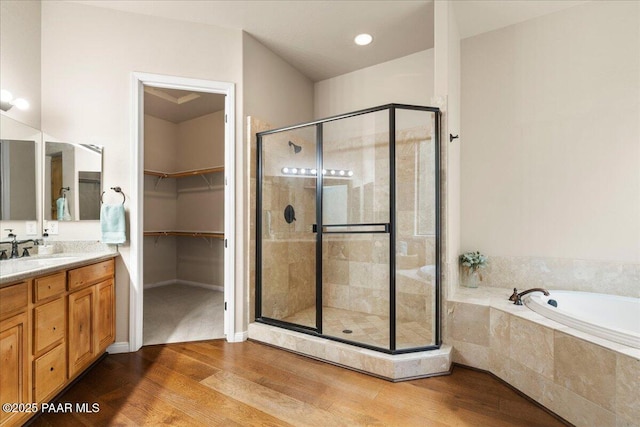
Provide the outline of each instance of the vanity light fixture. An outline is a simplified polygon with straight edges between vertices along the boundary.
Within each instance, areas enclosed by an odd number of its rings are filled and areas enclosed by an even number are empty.
[[[5,112],[9,110],[14,106],[21,110],[27,110],[29,107],[29,102],[22,98],[14,98],[11,92],[7,90],[3,89],[0,92],[0,109]]]
[[[370,34],[364,33],[358,35],[354,38],[354,42],[358,45],[360,46],[364,46],[368,45],[372,42],[373,38]]]
[[[316,176],[317,172],[316,168],[300,168],[284,167],[280,170],[284,175],[293,176],[302,176],[311,177]],[[329,175],[333,178],[346,178],[354,176],[354,171],[343,169],[323,169],[322,172],[323,175]]]

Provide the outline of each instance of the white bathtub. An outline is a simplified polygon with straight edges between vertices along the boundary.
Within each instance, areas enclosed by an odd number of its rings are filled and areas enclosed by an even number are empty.
[[[539,293],[530,294],[523,297],[523,301],[526,306],[539,314],[568,326],[595,336],[636,348],[640,348],[640,299],[636,298],[594,293],[567,291],[550,291],[550,296],[545,296]],[[557,301],[557,308],[547,303],[551,299]]]

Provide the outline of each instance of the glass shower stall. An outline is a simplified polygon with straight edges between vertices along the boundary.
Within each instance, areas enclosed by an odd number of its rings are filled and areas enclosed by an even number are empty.
[[[440,229],[439,134],[440,113],[439,108],[396,104],[389,104],[308,123],[257,133],[256,232],[256,321],[392,354],[440,348]]]

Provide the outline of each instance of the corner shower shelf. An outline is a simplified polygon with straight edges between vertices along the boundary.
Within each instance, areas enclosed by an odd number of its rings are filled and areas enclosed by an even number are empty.
[[[214,239],[224,240],[224,232],[218,232],[186,231],[178,231],[168,230],[166,231],[144,231],[143,234],[145,236],[155,237],[156,244],[160,237],[172,236],[187,237],[197,237],[202,238],[208,241],[211,245]]]
[[[181,178],[193,176],[200,176],[204,179],[210,189],[212,185],[209,181],[204,175],[212,173],[223,172],[224,170],[224,166],[217,166],[219,167],[214,167],[190,170],[170,173],[166,172],[145,169],[143,174],[158,177],[154,186],[155,188],[162,179],[169,178]]]

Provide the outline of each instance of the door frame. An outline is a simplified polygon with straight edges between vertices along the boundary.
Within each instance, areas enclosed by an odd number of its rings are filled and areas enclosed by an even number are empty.
[[[131,117],[132,177],[131,188],[134,213],[130,216],[131,228],[131,249],[129,319],[129,351],[134,352],[143,346],[143,230],[144,206],[144,86],[205,92],[225,95],[225,159],[224,232],[225,236],[224,267],[224,299],[225,303],[224,324],[224,332],[228,342],[236,341],[235,324],[235,166],[235,84],[232,83],[137,72],[131,74]]]

